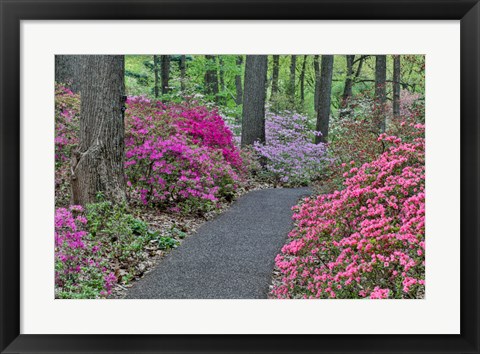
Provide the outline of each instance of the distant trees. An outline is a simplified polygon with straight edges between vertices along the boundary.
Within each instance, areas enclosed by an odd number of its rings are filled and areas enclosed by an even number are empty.
[[[160,84],[159,75],[159,66],[160,60],[158,55],[154,55],[153,57],[153,61],[154,79],[154,94],[155,98],[158,98],[159,96],[159,82]]]
[[[185,87],[186,75],[186,55],[182,55],[181,54],[179,63],[180,75],[180,79],[181,91],[185,91],[186,85]]]
[[[244,95],[242,119],[242,123],[241,146],[251,145],[256,141],[265,142],[265,109],[266,87],[268,59],[267,55],[247,55],[246,57],[244,87]]]
[[[82,58],[83,64],[85,68],[82,79],[82,89],[80,113],[79,142],[77,147],[73,153],[71,166],[72,170],[71,180],[73,203],[84,205],[95,201],[97,193],[101,193],[110,201],[121,202],[126,201],[124,169],[124,129],[123,112],[125,92],[124,83],[124,56],[116,55],[89,55]]]
[[[316,142],[318,143],[327,141],[329,128],[331,101],[331,92],[333,73],[334,55],[322,55],[319,89],[316,130],[322,133],[322,135],[316,137]]]
[[[376,114],[379,126],[379,130],[381,133],[385,132],[386,126],[385,103],[386,105],[386,55],[376,55],[375,74],[375,94]]]

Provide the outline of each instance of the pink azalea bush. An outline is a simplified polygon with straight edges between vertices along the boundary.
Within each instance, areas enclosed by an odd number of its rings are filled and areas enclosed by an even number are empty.
[[[127,100],[128,108],[126,112],[126,158],[125,167],[132,198],[145,204],[154,205],[174,211],[193,212],[201,212],[211,210],[219,201],[232,199],[240,177],[242,162],[238,148],[234,145],[231,132],[227,127],[217,111],[190,104],[175,104],[165,105],[159,102],[153,102],[143,97],[134,97]]]
[[[266,115],[265,129],[266,133],[266,142],[263,144],[256,142],[254,148],[260,157],[265,160],[265,168],[267,172],[275,181],[288,185],[305,185],[321,176],[323,169],[327,161],[325,157],[326,145],[322,143],[318,144],[314,144],[314,136],[320,133],[308,128],[308,117],[299,114],[284,112],[282,115],[270,113]]]
[[[294,218],[296,226],[289,236],[290,241],[276,258],[276,266],[282,275],[281,283],[274,286],[270,295],[277,298],[369,298],[373,299],[396,298],[423,298],[425,286],[425,155],[424,126],[417,124],[415,137],[408,142],[394,136],[381,135],[379,139],[388,147],[379,157],[358,167],[352,162],[343,166],[349,168],[345,174],[344,189],[330,194],[304,199],[303,204],[295,208]]]
[[[55,285],[57,298],[92,298],[103,297],[110,294],[111,290],[117,279],[113,272],[109,271],[107,260],[101,255],[100,250],[102,246],[99,242],[89,239],[87,229],[87,220],[83,213],[84,209],[80,206],[71,206],[68,208],[57,208],[55,214]]]

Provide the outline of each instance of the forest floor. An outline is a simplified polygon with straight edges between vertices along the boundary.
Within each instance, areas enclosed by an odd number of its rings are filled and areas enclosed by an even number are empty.
[[[284,244],[287,236],[292,227],[292,208],[300,198],[311,193],[310,188],[272,189],[254,190],[241,197],[226,211],[201,226],[195,234],[187,238],[178,249],[170,253],[150,272],[117,297],[134,299],[149,298],[159,299],[166,298],[174,298],[205,299],[210,298],[225,299],[229,298],[244,299],[266,298],[272,278],[274,259]]]

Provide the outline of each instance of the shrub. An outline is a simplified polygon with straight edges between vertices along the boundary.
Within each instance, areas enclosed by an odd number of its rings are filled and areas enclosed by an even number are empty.
[[[69,209],[63,208],[56,209],[55,216],[55,294],[56,298],[95,298],[108,295],[112,287],[116,280],[114,273],[110,271],[107,259],[103,257],[100,251],[102,244],[98,241],[93,240],[89,237],[86,226],[87,222],[81,206],[71,206]]]
[[[258,154],[265,162],[265,168],[269,176],[277,182],[287,185],[304,185],[320,177],[323,171],[323,168],[328,161],[325,157],[325,143],[314,144],[313,140],[317,132],[308,128],[308,117],[288,112],[286,112],[282,115],[267,113],[265,126],[266,134],[266,144],[255,143],[254,148]]]
[[[214,208],[217,202],[233,198],[242,162],[239,152],[232,140],[232,134],[216,111],[210,111],[203,107],[183,105],[164,105],[159,102],[152,102],[145,98],[129,98],[128,103],[126,126],[126,172],[132,197],[144,204],[156,205],[173,211],[194,212],[204,212]]]
[[[330,194],[305,199],[302,205],[296,207],[294,217],[296,226],[289,236],[291,240],[276,258],[276,265],[282,275],[282,283],[273,287],[271,297],[286,298],[416,298],[423,296],[425,288],[425,229],[424,225],[425,207],[425,160],[423,126],[417,125],[415,138],[410,142],[404,142],[398,137],[381,135],[379,139],[390,146],[378,158],[359,167],[353,162],[349,165],[350,170],[345,173],[344,189]]]

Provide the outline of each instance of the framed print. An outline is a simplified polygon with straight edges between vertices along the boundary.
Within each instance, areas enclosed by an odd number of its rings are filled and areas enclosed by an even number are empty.
[[[1,54],[1,253],[1,353],[43,352],[276,353],[436,352],[479,353],[478,283],[478,190],[479,4],[473,0],[396,1],[160,1],[1,1],[2,25]]]

